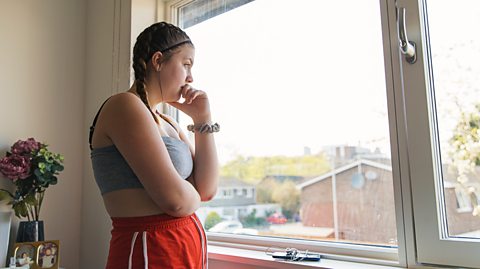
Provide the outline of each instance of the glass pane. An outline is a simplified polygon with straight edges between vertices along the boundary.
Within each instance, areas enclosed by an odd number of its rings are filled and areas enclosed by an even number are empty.
[[[480,198],[480,37],[478,29],[480,22],[480,2],[475,0],[460,0],[455,2],[444,0],[436,0],[428,2],[428,11],[433,69],[440,143],[442,162],[445,209],[447,220],[448,235],[454,237],[480,238],[480,209],[478,205]]]
[[[196,45],[196,55],[193,86],[204,90],[209,94],[213,118],[221,124],[221,132],[215,134],[221,163],[221,179],[216,197],[202,206],[197,212],[207,230],[217,232],[343,242],[393,246],[397,246],[384,67],[379,4],[377,0],[359,1],[306,1],[257,0],[185,29]],[[179,115],[181,126],[190,124],[189,118]]]

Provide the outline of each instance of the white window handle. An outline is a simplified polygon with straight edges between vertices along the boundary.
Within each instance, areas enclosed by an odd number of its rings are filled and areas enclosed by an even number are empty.
[[[397,24],[399,37],[399,41],[400,49],[401,53],[405,55],[405,58],[407,62],[411,64],[415,63],[416,59],[416,44],[413,42],[408,40],[405,21],[405,14],[406,10],[402,7],[403,8],[398,8],[397,20]]]

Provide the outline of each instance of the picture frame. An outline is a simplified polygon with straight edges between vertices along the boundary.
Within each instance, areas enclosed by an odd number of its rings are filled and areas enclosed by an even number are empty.
[[[50,241],[27,242],[15,243],[14,250],[14,256],[16,260],[16,264],[17,268],[36,269],[41,269],[45,268],[54,269],[59,269],[59,261],[60,247],[59,240],[48,240]]]

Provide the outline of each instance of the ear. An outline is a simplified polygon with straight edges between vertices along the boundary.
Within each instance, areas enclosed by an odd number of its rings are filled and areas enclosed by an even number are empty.
[[[158,51],[152,55],[151,62],[155,71],[160,71],[162,67],[163,57],[163,56],[162,52]]]

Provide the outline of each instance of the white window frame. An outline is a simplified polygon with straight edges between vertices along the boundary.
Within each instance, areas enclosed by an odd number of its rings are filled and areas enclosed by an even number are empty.
[[[437,149],[432,141],[435,125],[430,119],[430,115],[435,113],[428,91],[430,83],[428,52],[428,44],[425,38],[427,34],[424,21],[425,13],[423,0],[379,0],[383,38],[385,71],[392,157],[392,168],[397,225],[398,249],[381,247],[327,242],[315,242],[303,240],[276,238],[266,238],[229,234],[209,233],[209,244],[216,246],[223,246],[264,251],[266,247],[274,246],[279,248],[294,247],[324,254],[324,258],[381,264],[413,268],[426,268],[428,264],[464,266],[476,267],[479,263],[480,244],[476,242],[445,240],[439,238],[441,226],[432,224],[442,212],[437,205],[437,193],[441,194],[443,190],[438,182],[439,170],[434,160]],[[396,6],[407,8],[407,29],[409,38],[416,42],[418,57],[416,65],[408,65],[399,52],[396,13]],[[178,9],[194,0],[157,0],[157,10],[158,20],[164,20],[178,24]]]
[[[417,62],[413,65],[406,62],[403,56],[396,57],[400,60],[400,69],[396,73],[402,75],[403,91],[403,102],[406,139],[401,147],[406,149],[404,157],[408,164],[410,174],[411,194],[413,203],[416,256],[418,263],[473,267],[479,267],[480,240],[458,239],[449,239],[446,233],[446,225],[436,221],[445,217],[445,207],[443,197],[444,188],[442,180],[441,166],[439,158],[439,147],[437,135],[436,115],[433,92],[432,70],[431,66],[425,1],[397,0],[397,6],[406,8],[407,31],[409,39],[417,44]]]

